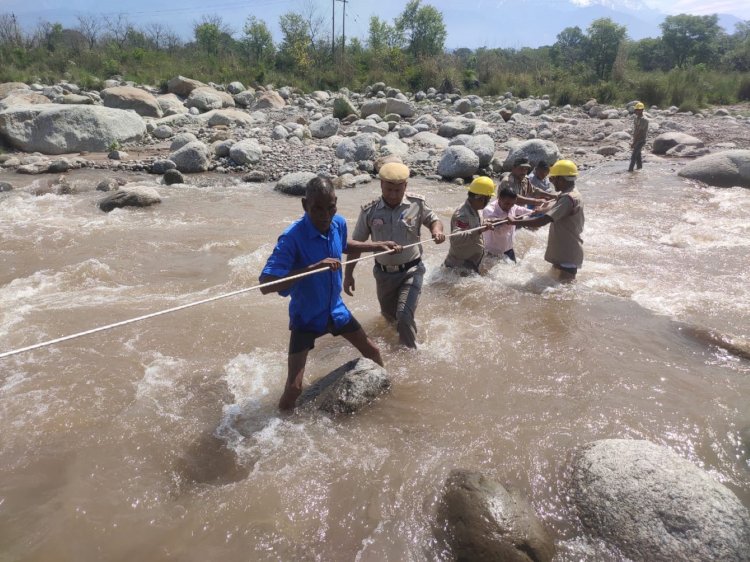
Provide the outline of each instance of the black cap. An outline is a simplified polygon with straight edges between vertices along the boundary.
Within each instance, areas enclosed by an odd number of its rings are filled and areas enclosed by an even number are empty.
[[[520,157],[513,161],[513,167],[525,167],[530,168],[532,167],[529,162],[528,158],[524,157]]]
[[[544,160],[540,160],[537,164],[536,167],[543,170],[547,170],[551,168],[550,167]]]

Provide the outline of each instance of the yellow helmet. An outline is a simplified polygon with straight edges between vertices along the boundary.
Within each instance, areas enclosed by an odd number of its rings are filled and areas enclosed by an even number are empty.
[[[551,168],[549,174],[550,177],[574,177],[578,175],[578,170],[576,165],[573,161],[569,160],[558,160]]]
[[[634,110],[641,110],[645,109],[645,105],[641,102],[640,101],[636,103],[634,107]]]
[[[480,176],[472,181],[468,188],[468,192],[484,196],[491,197],[495,194],[495,184],[491,178],[484,176]]]

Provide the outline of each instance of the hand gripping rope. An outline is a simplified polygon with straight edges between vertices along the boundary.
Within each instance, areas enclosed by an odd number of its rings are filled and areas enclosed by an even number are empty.
[[[50,346],[63,342],[141,321],[176,312],[181,310],[216,301],[284,282],[301,278],[328,270],[327,267],[318,269],[283,278],[266,283],[245,288],[197,301],[121,321],[28,346],[0,353],[0,359],[23,353],[32,350]],[[350,264],[384,255],[394,253],[390,250],[372,254],[342,263],[342,267]],[[446,238],[457,235],[484,229],[485,225],[473,229],[463,230],[446,235]],[[506,223],[508,218],[496,221],[489,221],[494,225]],[[423,243],[419,242],[403,246],[401,248],[409,248]]]

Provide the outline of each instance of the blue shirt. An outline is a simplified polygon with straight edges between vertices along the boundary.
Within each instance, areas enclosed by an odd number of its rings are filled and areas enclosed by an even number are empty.
[[[347,243],[347,228],[345,219],[338,214],[334,216],[327,235],[322,234],[312,223],[306,212],[303,217],[292,224],[281,234],[273,251],[261,273],[261,277],[268,275],[276,277],[283,277],[296,270],[318,262],[325,258],[341,259]],[[292,296],[289,306],[290,330],[308,331],[322,334],[326,332],[330,319],[336,329],[340,328],[350,321],[352,316],[341,299],[342,283],[342,271],[325,270],[297,280],[290,289],[278,292],[283,296]]]

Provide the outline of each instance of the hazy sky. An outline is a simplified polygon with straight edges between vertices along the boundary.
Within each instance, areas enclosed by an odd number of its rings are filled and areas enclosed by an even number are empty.
[[[324,20],[324,27],[330,34],[332,0],[189,0],[123,0],[105,3],[100,0],[0,0],[0,13],[14,12],[25,27],[30,28],[41,20],[56,21],[72,27],[76,22],[76,15],[83,14],[115,15],[123,12],[136,26],[154,22],[166,24],[185,38],[191,35],[192,24],[205,14],[219,14],[236,32],[241,34],[243,23],[250,14],[266,21],[274,34],[278,38],[278,16],[289,11],[302,11],[306,5],[313,5]],[[531,8],[536,16],[544,10],[537,7],[546,3],[561,7],[565,0],[479,0],[465,4],[452,0],[423,0],[423,4],[431,4],[443,12],[448,30],[447,47],[453,47],[472,43],[468,40],[472,27],[472,19],[462,16],[463,11],[470,10],[474,19],[478,9],[487,14],[484,24],[484,36],[473,42],[490,46],[499,46],[503,32],[503,14],[510,10],[516,12]],[[568,0],[581,7],[596,4],[633,7],[644,6],[669,14],[683,13],[700,14],[723,13],[750,20],[750,0]],[[406,0],[380,0],[373,2],[362,0],[348,0],[346,26],[348,36],[366,37],[369,18],[373,15],[390,22],[403,10]],[[336,0],[336,34],[340,35],[343,2]],[[589,22],[580,22],[583,28]]]

